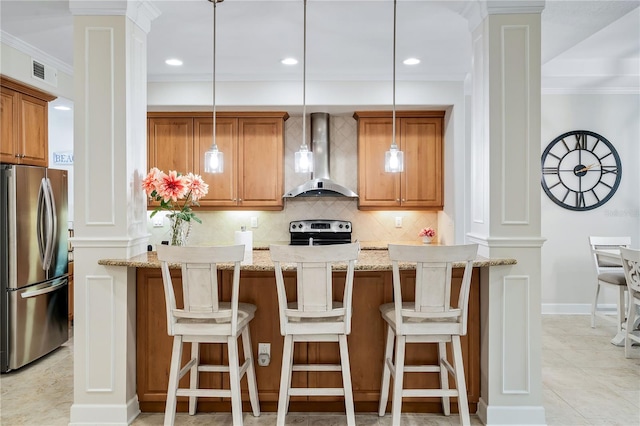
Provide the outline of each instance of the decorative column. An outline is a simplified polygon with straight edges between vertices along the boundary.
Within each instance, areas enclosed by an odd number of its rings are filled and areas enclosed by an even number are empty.
[[[541,351],[541,247],[544,241],[541,237],[540,176],[541,76],[541,17],[544,1],[481,1],[478,25],[473,25],[473,59],[471,121],[472,125],[471,158],[472,167],[468,192],[471,206],[468,240],[480,244],[480,254],[490,257],[509,257],[517,259],[517,265],[485,268],[482,273],[481,306],[482,323],[481,350],[481,398],[477,415],[487,424],[545,424],[545,414],[542,402]]]
[[[74,363],[74,400],[70,414],[70,425],[128,424],[140,413],[136,392],[136,351],[135,270],[100,266],[97,259],[111,257],[127,258],[145,251],[148,238],[146,230],[146,202],[140,183],[146,172],[146,73],[146,38],[152,20],[160,14],[148,1],[82,1],[70,0],[70,8],[74,18],[74,151],[76,156],[74,188],[76,201],[74,214],[75,236],[73,240],[75,260]]]

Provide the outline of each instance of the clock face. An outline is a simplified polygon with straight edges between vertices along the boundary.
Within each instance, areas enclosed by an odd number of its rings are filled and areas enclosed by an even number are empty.
[[[620,183],[622,172],[620,157],[611,143],[604,137],[594,132],[582,130],[566,132],[554,139],[546,148],[541,157],[542,169],[542,187],[551,200],[560,206],[569,210],[584,211],[596,208],[607,202],[616,191]]]

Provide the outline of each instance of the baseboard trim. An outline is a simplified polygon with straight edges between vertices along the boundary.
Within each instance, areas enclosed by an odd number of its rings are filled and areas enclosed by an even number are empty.
[[[547,304],[543,303],[541,306],[541,312],[543,315],[548,314],[580,315],[591,315],[591,304],[557,304],[553,303]],[[599,312],[610,313],[613,315],[617,312],[617,306],[614,304],[598,304]]]
[[[478,404],[478,416],[485,425],[546,425],[545,414],[545,409],[541,406],[487,406],[486,402],[481,398]]]
[[[136,417],[140,414],[139,404],[137,394],[126,403],[128,404],[79,404],[75,403],[71,406],[69,426],[84,426],[107,425],[111,426],[120,425],[125,426],[131,424]]]

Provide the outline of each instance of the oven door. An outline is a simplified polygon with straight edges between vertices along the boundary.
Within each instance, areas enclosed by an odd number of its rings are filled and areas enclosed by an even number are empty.
[[[347,244],[351,242],[351,233],[347,232],[305,232],[303,233],[290,233],[290,245],[309,245],[310,238],[313,238],[313,245]]]

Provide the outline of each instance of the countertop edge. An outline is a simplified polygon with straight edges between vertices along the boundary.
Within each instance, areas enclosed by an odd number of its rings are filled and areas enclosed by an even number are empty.
[[[362,250],[355,267],[355,271],[383,271],[392,269],[391,262],[388,257],[387,250]],[[157,259],[156,252],[146,252],[146,253],[127,259],[118,259],[108,258],[99,260],[98,264],[104,266],[131,267],[136,268],[160,268],[160,263]],[[274,266],[270,259],[268,250],[253,250],[253,263],[240,266],[242,271],[274,271]],[[517,264],[516,259],[510,258],[486,258],[479,255],[472,265],[475,267],[487,267],[511,265]],[[401,263],[399,268],[407,270],[415,269],[415,265],[408,263]],[[229,270],[233,268],[233,264],[219,264],[217,269],[224,270]],[[337,264],[334,268],[336,270],[346,269],[346,265]],[[180,264],[170,264],[170,269],[180,269]],[[294,270],[294,265],[284,267],[285,270],[289,269]],[[454,263],[454,267],[459,266]],[[464,265],[461,262],[460,267]]]

